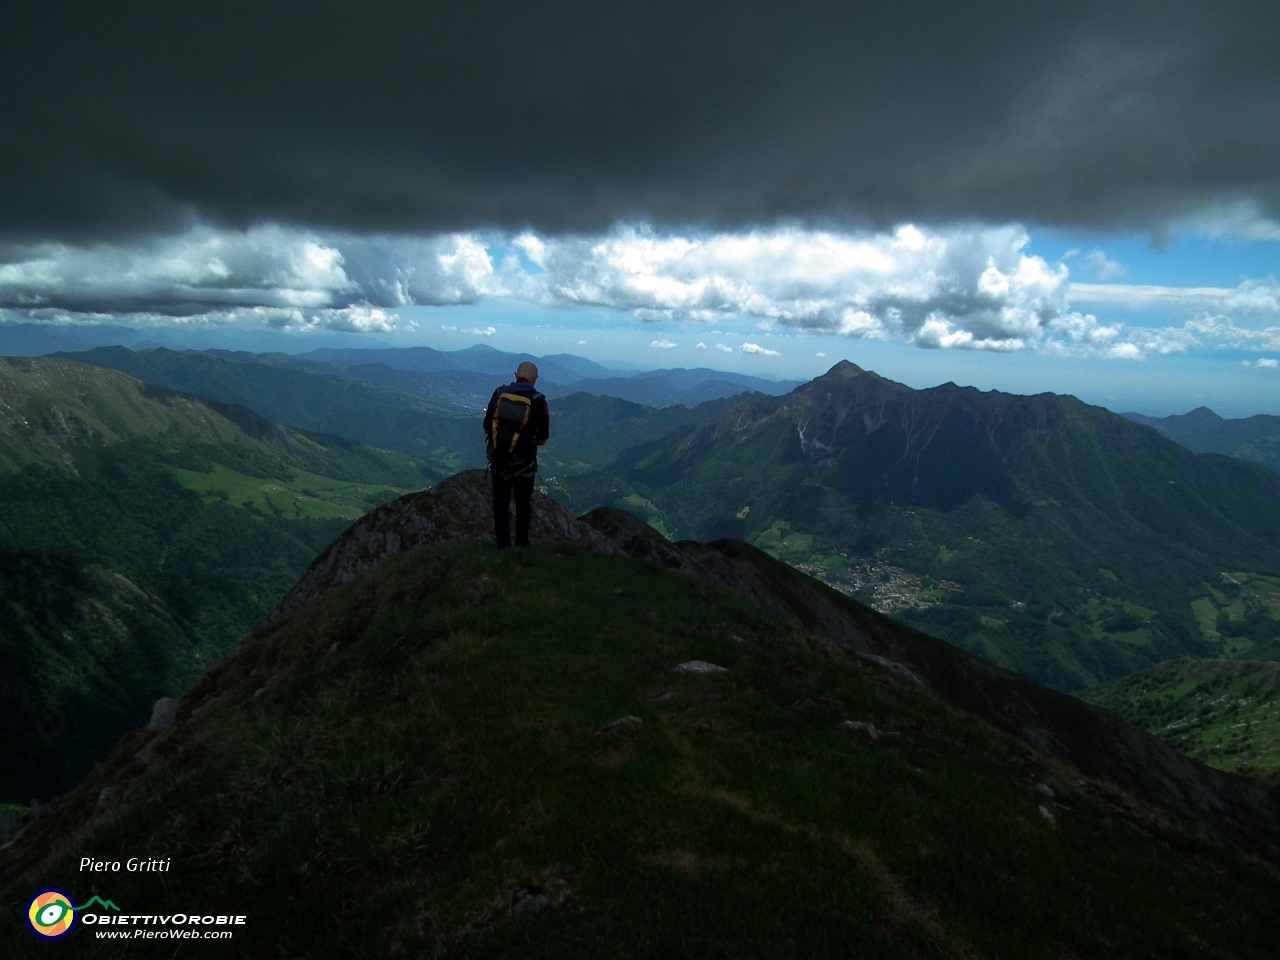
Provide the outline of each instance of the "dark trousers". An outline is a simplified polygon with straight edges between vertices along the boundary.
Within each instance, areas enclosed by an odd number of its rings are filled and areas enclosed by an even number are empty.
[[[511,546],[509,507],[512,493],[514,493],[516,522],[515,546],[529,546],[529,531],[531,520],[531,498],[534,486],[535,474],[531,473],[510,479],[502,478],[496,473],[491,474],[493,489],[494,526],[497,545],[500,550]]]

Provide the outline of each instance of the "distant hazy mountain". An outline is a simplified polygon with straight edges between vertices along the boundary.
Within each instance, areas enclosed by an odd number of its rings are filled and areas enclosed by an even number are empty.
[[[577,511],[603,504],[631,509],[676,536],[704,540],[728,536],[748,540],[918,627],[1050,686],[1067,690],[1122,675],[1177,655],[1246,656],[1255,637],[1231,641],[1217,623],[1230,599],[1213,594],[1225,571],[1268,574],[1280,570],[1280,479],[1254,465],[1219,456],[1200,456],[1106,410],[1053,394],[1025,397],[947,385],[920,392],[844,363],[785,397],[753,397],[683,437],[621,454],[607,473],[571,477],[565,489]]]
[[[1126,418],[1154,428],[1167,437],[1198,453],[1219,453],[1259,463],[1280,474],[1280,416],[1262,415],[1238,419],[1224,419],[1208,408],[1200,407],[1186,414],[1157,418],[1135,413],[1124,413]]]
[[[361,444],[408,454],[447,472],[484,465],[484,444],[479,413],[503,377],[461,370],[426,373],[376,364],[348,366],[278,354],[149,350],[136,352],[114,347],[57,356],[130,374],[149,383],[218,401],[237,403],[273,421],[341,437]],[[738,385],[722,384],[723,390],[700,378],[715,371],[672,371],[676,381],[692,388],[670,391],[656,374],[634,382],[662,401],[637,406],[612,398],[573,391],[579,398],[571,401],[553,384],[546,387],[554,401],[552,439],[543,452],[544,474],[587,470],[631,446],[652,441],[725,409],[719,405],[693,411],[702,402],[741,392]],[[625,407],[624,423],[610,420]],[[657,416],[660,406],[670,411]]]
[[[736,398],[722,398],[705,402],[695,407],[677,405],[658,408],[609,396],[600,396],[578,392],[550,403],[552,416],[550,441],[538,452],[543,483],[549,483],[554,476],[580,473],[606,463],[626,450],[647,449],[671,438],[686,435],[700,424],[722,414],[736,403]]]
[[[128,327],[108,324],[96,325],[37,323],[0,323],[0,356],[37,356],[62,351],[82,351],[104,346],[120,345],[135,347],[145,345],[148,338],[147,332]]]
[[[554,384],[545,387],[548,398],[579,392],[607,396],[658,407],[680,404],[695,406],[706,401],[756,392],[772,395],[786,393],[798,386],[800,381],[777,381],[709,369],[676,369],[643,372],[631,376],[580,380],[568,385]]]
[[[342,366],[346,374],[359,377],[441,403],[473,410],[475,397],[486,382],[492,387],[509,381],[519,363],[528,360],[539,366],[539,388],[551,399],[580,392],[632,401],[652,406],[691,405],[753,391],[774,395],[791,391],[800,381],[778,381],[704,368],[655,370],[638,373],[613,371],[587,359],[568,354],[539,357],[529,354],[505,353],[481,344],[461,351],[443,352],[425,348],[349,350],[319,349],[298,358]],[[403,372],[398,378],[385,368]],[[477,375],[477,379],[466,377],[466,372]]]
[[[484,345],[476,345],[465,350],[444,352],[425,347],[401,348],[345,349],[324,348],[299,355],[303,358],[344,366],[364,366],[370,364],[383,364],[394,369],[423,373],[437,373],[445,371],[466,371],[491,375],[507,382],[520,362],[531,361],[538,365],[541,377],[551,381],[567,383],[591,376],[609,376],[614,372],[590,360],[565,354],[538,358],[530,354],[504,352]]]

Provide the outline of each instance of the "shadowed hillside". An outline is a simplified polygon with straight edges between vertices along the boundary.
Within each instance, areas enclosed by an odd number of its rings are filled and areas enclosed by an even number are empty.
[[[119,737],[146,721],[157,698],[181,695],[204,668],[235,647],[247,630],[260,621],[274,598],[273,591],[223,579],[151,573],[52,554],[22,551],[0,553],[0,728],[9,733],[0,742],[0,802],[47,801],[73,787],[111,751]]]
[[[1259,784],[1203,768],[1101,710],[1032,685],[885,619],[740,543],[672,545],[628,516],[606,511],[580,521],[539,496],[532,549],[499,553],[482,541],[484,478],[467,473],[364,517],[316,563],[270,625],[194,684],[167,730],[128,735],[107,764],[25,828],[0,858],[0,896],[11,919],[39,885],[60,884],[82,902],[97,894],[132,912],[164,914],[198,897],[249,920],[217,948],[221,956],[357,955],[663,957],[681,953],[813,957],[848,951],[887,957],[1198,957],[1207,943],[1222,957],[1268,957],[1279,929],[1273,908],[1280,882],[1273,864],[1280,856],[1275,796]],[[138,848],[173,861],[172,873],[79,877],[76,865],[83,849],[110,858]],[[125,956],[124,945],[95,939],[87,923],[72,933],[85,956]],[[32,955],[45,946],[15,938]]]
[[[145,721],[157,696],[180,694],[205,665],[229,651],[259,622],[326,544],[369,508],[429,484],[437,476],[410,458],[338,439],[286,429],[247,410],[157,388],[119,373],[63,360],[0,358],[0,712],[9,735],[0,742],[0,802],[43,800],[70,787],[107,753],[119,735]]]

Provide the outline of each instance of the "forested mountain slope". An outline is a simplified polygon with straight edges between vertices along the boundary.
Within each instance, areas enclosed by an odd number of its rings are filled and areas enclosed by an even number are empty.
[[[1046,394],[1024,397],[946,385],[919,392],[842,362],[824,376],[781,398],[757,397],[706,423],[686,438],[622,454],[605,474],[572,478],[565,496],[579,512],[601,503],[632,509],[678,538],[744,538],[927,631],[1056,688],[1070,690],[1185,654],[1247,656],[1254,640],[1228,647],[1225,605],[1214,594],[1226,573],[1237,580],[1280,574],[1280,478],[1254,465],[1214,455],[1198,456],[1149,429],[1072,398]]]
[[[68,787],[100,759],[121,732],[143,723],[157,695],[180,693],[200,669],[235,646],[333,537],[372,506],[432,483],[438,476],[411,458],[273,424],[242,407],[218,404],[145,384],[122,374],[65,360],[0,358],[0,598],[4,612],[0,635],[0,713],[12,735],[0,741],[0,802],[40,800]]]

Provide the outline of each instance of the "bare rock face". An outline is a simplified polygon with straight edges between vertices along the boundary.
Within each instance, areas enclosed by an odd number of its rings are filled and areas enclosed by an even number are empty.
[[[483,470],[461,472],[424,491],[408,495],[384,505],[360,519],[319,556],[267,619],[272,624],[302,607],[330,587],[348,582],[361,572],[398,553],[435,543],[493,539],[492,486]],[[575,518],[564,506],[535,490],[532,502],[531,545],[566,541],[594,551],[611,553],[616,551],[595,529]]]

